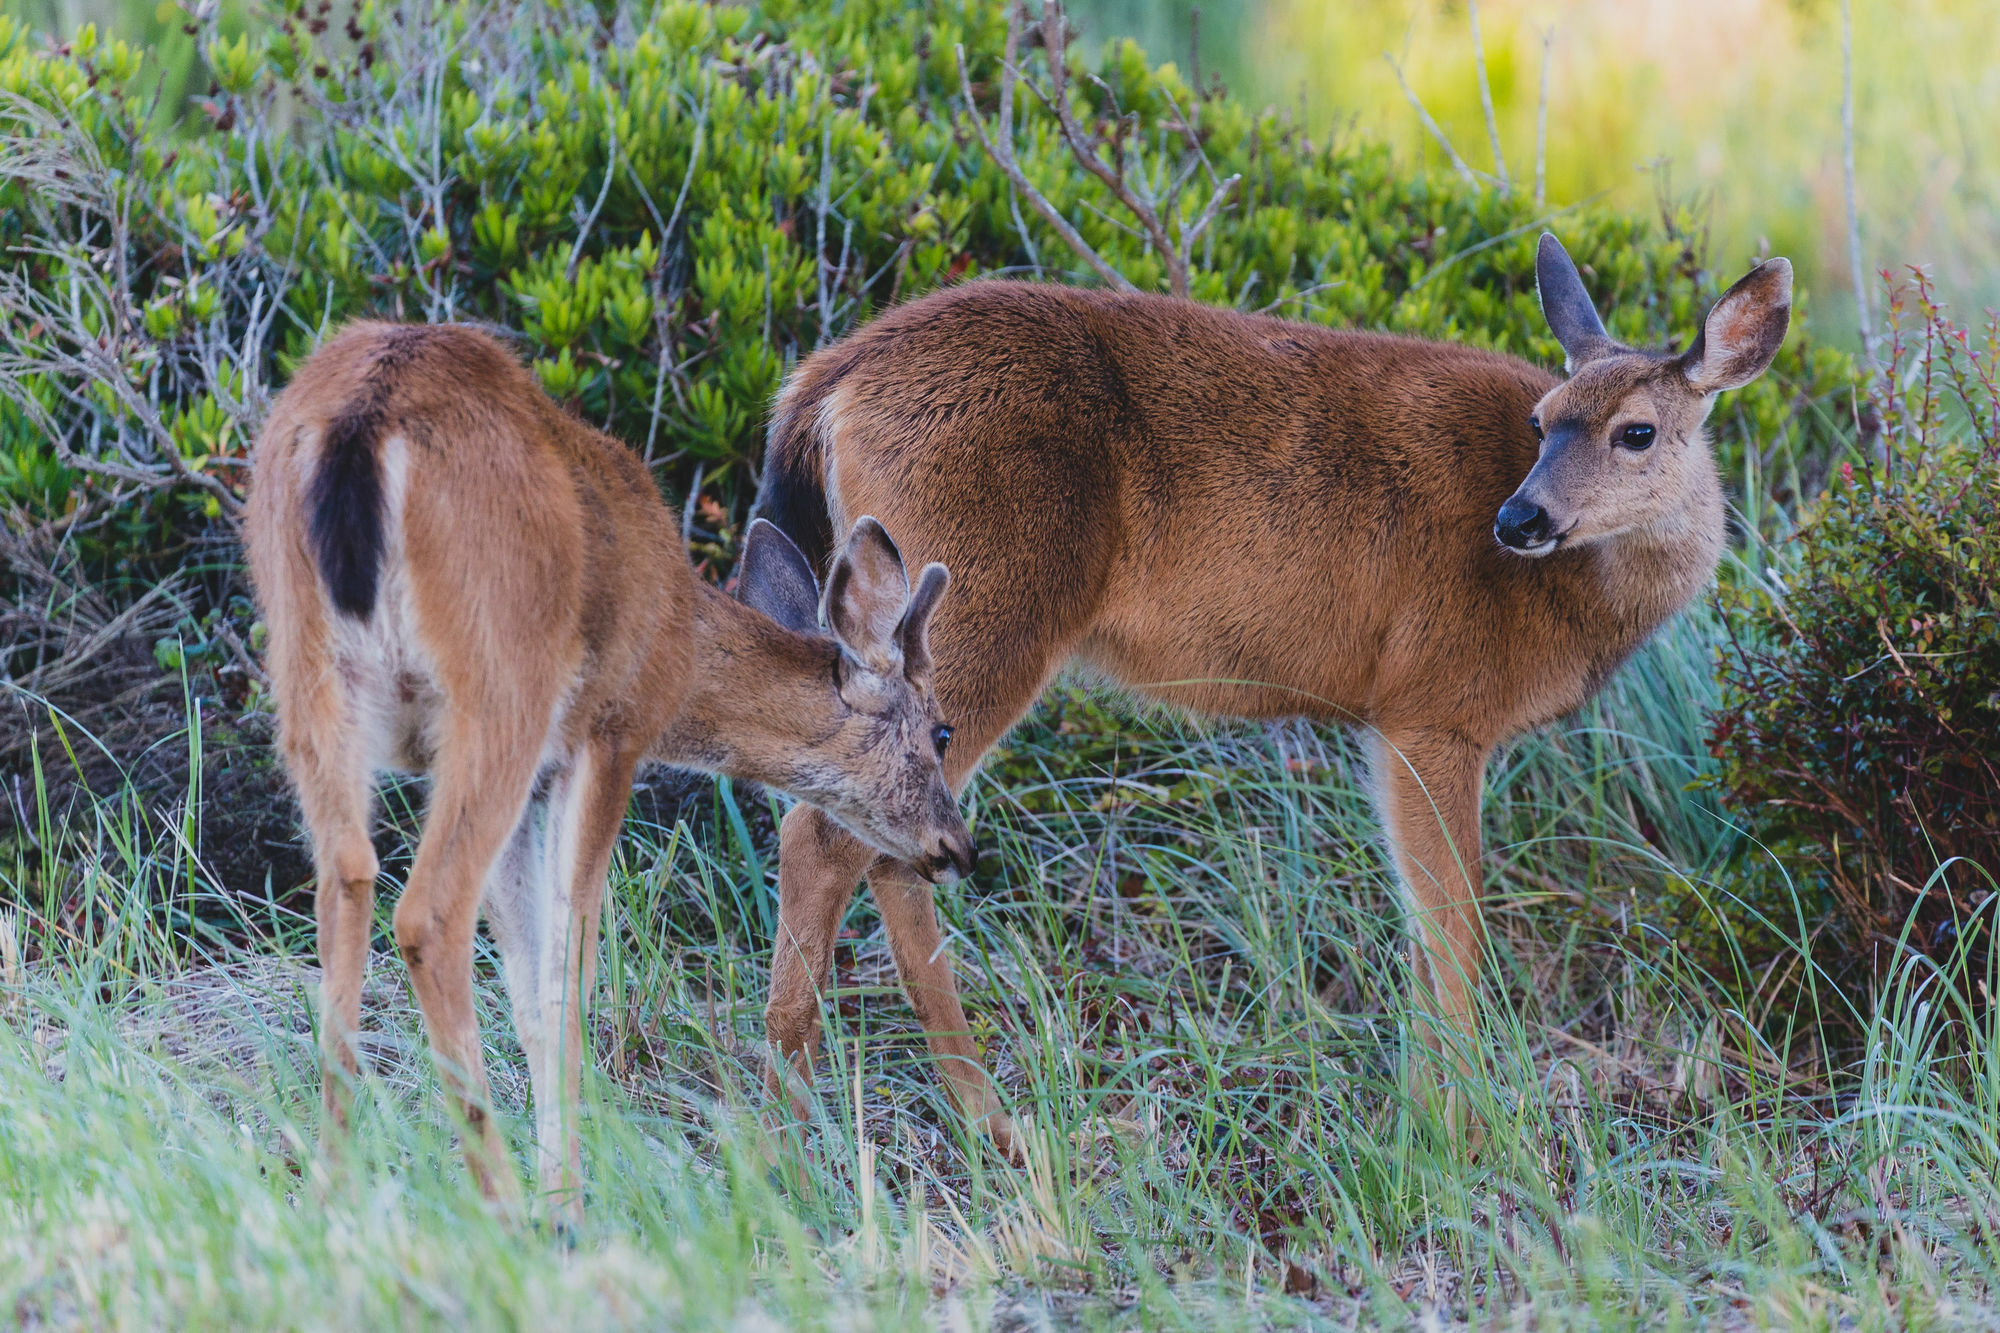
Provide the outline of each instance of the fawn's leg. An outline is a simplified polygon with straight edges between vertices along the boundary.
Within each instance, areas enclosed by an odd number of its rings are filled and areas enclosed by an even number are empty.
[[[931,885],[909,867],[879,855],[816,808],[801,804],[786,815],[780,830],[780,918],[765,1026],[772,1054],[765,1078],[774,1097],[788,1077],[795,1083],[789,1091],[795,1113],[806,1118],[813,1057],[820,1039],[821,1003],[839,927],[863,870],[876,898],[901,981],[960,1111],[987,1131],[1006,1155],[1017,1156],[1010,1125],[981,1063],[957,991],[950,956],[942,947]],[[1040,681],[1026,678],[1008,707],[968,711],[945,765],[954,791],[962,791],[984,753],[1030,703]]]
[[[519,881],[531,901],[502,904],[497,881],[489,891],[488,910],[502,949],[518,1030],[529,1057],[534,1092],[541,1191],[555,1215],[573,1226],[581,1221],[583,1196],[578,1115],[583,1045],[583,1019],[591,993],[605,877],[629,797],[637,756],[606,745],[591,745],[580,754],[573,766],[552,776],[527,822],[538,825],[534,874]]]
[[[549,935],[556,865],[552,844],[569,777],[568,769],[557,768],[540,773],[519,821],[487,877],[482,900],[489,931],[500,954],[503,974],[517,1033],[528,1061],[538,1122],[544,1107],[546,1085],[543,1011],[548,998],[541,963],[542,941]]]
[[[973,1125],[989,1134],[997,1148],[1010,1159],[1020,1156],[1009,1119],[1000,1109],[1000,1098],[982,1062],[959,997],[951,958],[942,941],[931,884],[901,863],[881,857],[868,869],[868,882],[882,917],[903,988],[924,1030],[926,1041],[944,1076],[953,1102]]]
[[[312,839],[316,874],[315,909],[321,970],[322,1139],[330,1150],[347,1124],[353,1082],[358,1072],[357,1039],[361,996],[372,932],[377,860],[369,835],[372,778],[343,697],[330,668],[308,687],[281,696],[283,749]]]

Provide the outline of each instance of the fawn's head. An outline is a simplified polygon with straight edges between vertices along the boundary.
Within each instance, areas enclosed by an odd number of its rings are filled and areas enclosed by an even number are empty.
[[[831,568],[823,600],[808,562],[781,530],[761,518],[751,524],[739,568],[738,597],[807,643],[806,669],[774,672],[758,682],[757,737],[736,739],[739,755],[755,746],[766,781],[814,804],[857,837],[941,883],[970,872],[976,851],[941,763],[952,735],[934,693],[928,635],[930,619],[950,583],[946,566],[934,562],[921,570],[913,590],[897,547],[877,519],[859,518]]]
[[[1786,258],[1767,259],[1734,284],[1715,304],[1688,351],[1677,354],[1628,349],[1608,337],[1573,262],[1553,235],[1543,234],[1538,254],[1537,285],[1545,316],[1565,352],[1569,377],[1538,402],[1529,422],[1542,446],[1534,468],[1496,515],[1495,536],[1505,548],[1535,558],[1556,550],[1671,522],[1699,495],[1716,487],[1714,464],[1702,428],[1717,393],[1750,383],[1768,367],[1783,342],[1789,322],[1793,270]]]

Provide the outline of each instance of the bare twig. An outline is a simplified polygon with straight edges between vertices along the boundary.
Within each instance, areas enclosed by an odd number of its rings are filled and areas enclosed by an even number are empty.
[[[1478,87],[1490,142],[1495,174],[1502,192],[1512,189],[1500,141],[1484,51],[1477,0],[1467,0]]]
[[[1171,266],[1177,252],[1155,208],[1136,191],[1120,164],[1106,163],[1099,150],[1104,141],[1094,133],[1086,134],[1076,118],[1068,93],[1066,51],[1068,35],[1065,11],[1057,0],[1045,0],[1040,27],[1049,71],[1050,89],[1043,99],[1057,118],[1058,125],[1077,162],[1101,181],[1138,221],[1156,252]],[[1182,270],[1174,294],[1186,296],[1186,276]],[[1112,139],[1113,150],[1122,157],[1122,138]]]
[[[1038,31],[1047,57],[1049,88],[1027,81],[1028,89],[1046,106],[1077,163],[1096,178],[1134,220],[1134,227],[1106,218],[1145,242],[1166,268],[1169,288],[1177,297],[1189,295],[1194,246],[1226,205],[1240,178],[1218,179],[1201,146],[1197,115],[1174,109],[1177,120],[1171,128],[1189,145],[1185,158],[1169,170],[1163,160],[1149,179],[1137,113],[1118,115],[1109,138],[1079,121],[1070,93],[1066,53],[1069,31],[1061,0],[1045,0]],[[1079,255],[1115,289],[1137,290],[1081,237],[1026,178],[1013,154],[1013,96],[1022,77],[1017,58],[1025,12],[1017,3],[1011,7],[999,100],[999,125],[991,138],[973,106],[973,124],[983,146],[1015,188]],[[1212,186],[1210,197],[1191,222],[1185,219],[1179,204],[1185,188],[1199,172],[1205,172]],[[973,103],[962,49],[959,53],[961,85],[969,106]]]
[[[665,290],[665,275],[676,244],[675,235],[702,152],[709,106],[707,81],[698,107],[690,145],[689,160],[670,216],[662,220],[628,159],[627,169],[633,183],[660,229],[660,253],[649,279],[654,309],[655,338],[658,345],[655,381],[643,458],[649,469],[657,463],[656,444],[669,377],[677,369],[673,364],[674,339],[670,320],[681,299],[678,289],[670,301]],[[677,381],[673,385],[678,402],[681,388]]]
[[[566,265],[565,280],[574,283],[586,243],[604,206],[617,172],[619,153],[617,130],[618,117],[610,95],[607,91],[604,117],[608,141],[606,166],[600,190],[592,206],[582,219]],[[660,242],[664,248],[667,238],[663,236]]]
[[[218,615],[215,624],[216,633],[229,650],[239,666],[251,679],[268,688],[271,683],[269,677],[248,648],[230,626],[225,616]]]
[[[1321,292],[1345,286],[1344,279],[1328,282],[1318,282],[1294,292],[1285,294],[1251,313],[1259,315],[1267,315],[1293,302],[1308,304],[1307,298]]]
[[[1476,174],[1463,159],[1434,119],[1407,80],[1399,63],[1385,52],[1384,59],[1390,66],[1406,98],[1419,117],[1426,130],[1446,155],[1455,170],[1467,184],[1477,189],[1480,183]]]
[[[1844,185],[1851,280],[1857,307],[1857,324],[1864,353],[1872,365],[1876,361],[1875,344],[1862,251],[1855,162],[1854,97],[1852,47],[1853,31],[1851,0],[1841,0],[1842,41],[1842,118]]]
[[[1546,203],[1546,158],[1551,56],[1555,29],[1551,27],[1542,32],[1542,52],[1537,109],[1534,190],[1534,204],[1538,209]]]
[[[975,132],[986,152],[1046,223],[1113,289],[1134,293],[1138,289],[1092,247],[1021,170],[1013,151],[1012,92],[1018,73],[1020,10],[1017,4],[1009,10],[1009,27],[1002,69],[1000,121],[992,137],[988,135],[973,98],[962,44],[955,48],[962,89]]]
[[[1198,5],[1191,7],[1189,18],[1190,36],[1190,78],[1197,100],[1202,96],[1202,85],[1200,57],[1201,46],[1200,37],[1201,9]]]

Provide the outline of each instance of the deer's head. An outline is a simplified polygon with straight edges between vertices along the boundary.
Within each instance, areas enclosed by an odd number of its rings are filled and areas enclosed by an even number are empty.
[[[1565,352],[1569,377],[1538,402],[1529,423],[1541,445],[1532,471],[1498,512],[1493,532],[1504,548],[1536,558],[1558,550],[1672,522],[1718,484],[1704,426],[1716,394],[1751,382],[1769,366],[1787,334],[1793,272],[1786,258],[1767,259],[1740,279],[1715,303],[1688,351],[1676,354],[1631,349],[1609,338],[1573,262],[1553,235],[1543,234],[1538,255],[1537,283],[1544,314]]]

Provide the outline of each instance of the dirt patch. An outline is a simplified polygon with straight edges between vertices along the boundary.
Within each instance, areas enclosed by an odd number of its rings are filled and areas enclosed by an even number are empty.
[[[310,882],[310,858],[298,832],[295,801],[272,751],[269,714],[234,714],[220,703],[226,684],[211,671],[168,672],[156,657],[155,644],[188,620],[190,603],[173,577],[122,604],[78,569],[76,560],[47,535],[0,532],[0,831],[0,844],[26,865],[67,864],[78,839],[104,846],[108,830],[126,854],[181,856],[191,844],[207,891],[288,901]]]

